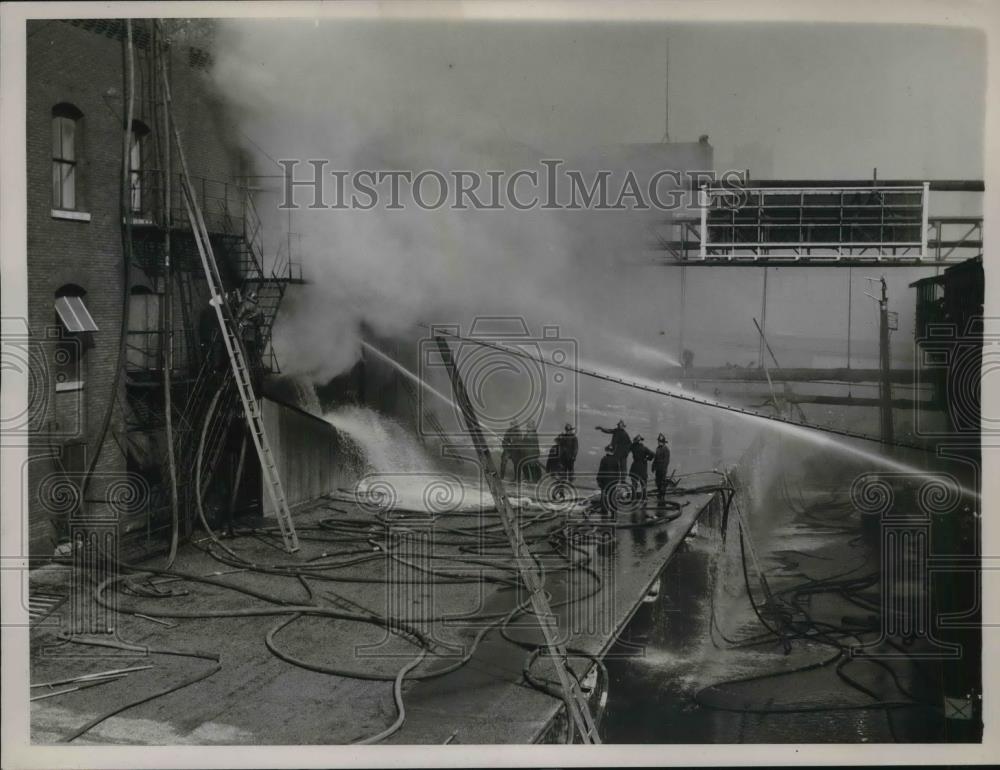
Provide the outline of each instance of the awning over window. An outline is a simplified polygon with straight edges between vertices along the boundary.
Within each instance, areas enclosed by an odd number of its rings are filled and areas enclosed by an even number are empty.
[[[96,332],[98,328],[86,307],[81,297],[73,296],[66,296],[55,299],[55,310],[68,332]]]

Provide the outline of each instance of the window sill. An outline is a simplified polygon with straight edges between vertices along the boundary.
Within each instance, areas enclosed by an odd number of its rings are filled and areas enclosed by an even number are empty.
[[[87,222],[91,221],[91,214],[87,212],[58,209],[51,209],[50,214],[53,219],[59,219],[77,221]]]
[[[73,381],[69,382],[55,383],[55,388],[56,392],[66,392],[83,390],[84,386],[84,381]]]

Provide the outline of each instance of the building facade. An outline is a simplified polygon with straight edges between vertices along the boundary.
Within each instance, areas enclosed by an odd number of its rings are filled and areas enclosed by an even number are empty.
[[[151,20],[57,20],[28,22],[27,38],[28,327],[32,341],[30,462],[27,471],[30,556],[44,558],[69,537],[73,516],[114,521],[123,544],[150,546],[171,523],[171,498],[177,499],[187,528],[191,526],[185,490],[198,425],[227,362],[213,357],[212,325],[205,323],[208,292],[198,253],[190,232],[181,195],[179,146],[183,151],[193,187],[197,192],[227,289],[264,292],[284,287],[247,267],[254,256],[243,235],[247,162],[225,121],[225,110],[210,85],[210,53],[189,40],[205,40],[211,29],[183,22],[159,23]],[[224,465],[232,438],[231,419],[218,429],[218,462]],[[168,444],[175,448],[174,473],[169,474]],[[171,416],[171,441],[166,440],[167,408]],[[171,496],[171,475],[182,489]],[[196,404],[199,387],[206,395]],[[182,145],[170,139],[175,130]]]

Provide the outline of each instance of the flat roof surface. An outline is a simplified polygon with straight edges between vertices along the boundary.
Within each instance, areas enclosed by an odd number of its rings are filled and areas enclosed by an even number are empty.
[[[409,620],[434,640],[435,648],[411,673],[424,674],[452,666],[472,651],[467,663],[440,677],[403,682],[404,721],[389,743],[523,743],[561,738],[547,729],[562,708],[561,700],[532,687],[524,678],[523,663],[541,636],[531,616],[520,616],[500,634],[500,619],[527,598],[495,564],[511,565],[494,513],[482,519],[483,545],[474,554],[455,532],[477,522],[475,514],[441,516],[425,527],[426,516],[402,517],[408,531],[388,555],[373,544],[387,541],[374,513],[344,500],[321,500],[293,514],[303,547],[294,556],[282,552],[273,533],[248,533],[221,541],[244,558],[276,565],[293,563],[322,577],[313,578],[233,569],[206,552],[208,540],[182,546],[173,569],[257,592],[262,598],[203,583],[154,577],[155,590],[169,593],[161,598],[111,592],[123,612],[113,615],[115,634],[83,638],[121,641],[157,649],[218,654],[221,668],[209,677],[110,717],[74,741],[79,744],[344,744],[379,734],[397,719],[392,678],[419,652],[415,644],[376,625],[314,613],[298,615],[289,608],[307,604],[354,615],[370,612]],[[621,514],[616,529],[591,529],[612,533],[613,544],[595,546],[589,540],[567,550],[581,566],[569,568],[548,533],[558,531],[565,513],[524,510],[521,518],[547,573],[546,587],[569,648],[599,655],[606,651],[715,494],[710,491],[674,497],[681,509]],[[32,629],[32,684],[138,665],[154,665],[121,679],[34,702],[31,707],[32,742],[57,743],[90,721],[125,703],[171,687],[213,669],[213,661],[180,655],[146,654],[61,642],[57,635],[73,611],[72,600]],[[344,529],[362,533],[370,521],[372,544],[345,546]],[[322,669],[340,669],[384,677],[383,682],[329,673]],[[268,634],[277,650],[320,671],[282,661],[266,646]],[[545,661],[532,666],[534,677],[556,679]],[[178,618],[176,614],[233,613],[230,617]],[[579,676],[593,664],[581,656],[572,662]],[[143,595],[150,587],[139,579],[134,587]],[[419,579],[428,569],[437,572],[434,580]],[[33,688],[33,696],[63,688]],[[152,567],[163,565],[163,557],[147,562]]]

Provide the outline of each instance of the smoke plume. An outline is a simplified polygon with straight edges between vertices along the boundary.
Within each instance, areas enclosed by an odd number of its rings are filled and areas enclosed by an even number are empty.
[[[669,364],[661,332],[669,321],[666,296],[671,280],[661,268],[636,269],[623,279],[621,265],[650,247],[649,212],[622,212],[419,209],[403,190],[404,210],[387,210],[383,199],[374,210],[295,210],[291,228],[302,233],[301,252],[307,285],[289,291],[275,333],[275,347],[284,371],[321,382],[347,369],[359,356],[358,329],[363,322],[381,336],[414,339],[420,322],[469,324],[476,316],[522,316],[534,334],[544,325],[558,325],[562,335],[577,338],[582,353],[599,358],[633,355],[632,342],[643,342]],[[489,110],[491,91],[500,87],[457,42],[454,51],[420,48],[400,28],[287,21],[279,25],[249,21],[227,25],[221,32],[213,78],[235,114],[260,175],[281,175],[276,159],[299,159],[298,178],[311,177],[308,159],[327,159],[330,169],[436,170],[440,172],[537,169],[542,158],[566,159],[567,168],[591,168],[630,165],[633,159],[620,154],[602,155],[569,147],[534,148],[524,140],[532,131],[519,128],[538,120],[539,99],[525,99],[522,113],[498,117]],[[276,210],[278,177],[270,177],[261,209],[275,228],[284,224],[284,213]],[[370,56],[359,60],[357,35],[372,42]],[[403,71],[409,84],[419,75],[420,88],[400,89],[398,82]],[[299,203],[308,203],[307,191],[298,190]]]

